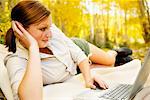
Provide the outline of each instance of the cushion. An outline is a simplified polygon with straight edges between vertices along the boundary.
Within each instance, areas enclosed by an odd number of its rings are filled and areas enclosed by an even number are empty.
[[[13,96],[10,83],[9,78],[7,72],[7,70],[4,65],[4,61],[3,63],[5,57],[8,53],[7,50],[4,45],[0,44],[0,87],[7,99],[8,100],[13,100]]]

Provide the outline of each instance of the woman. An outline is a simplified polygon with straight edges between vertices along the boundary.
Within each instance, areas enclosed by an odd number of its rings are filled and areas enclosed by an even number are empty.
[[[67,37],[53,24],[52,25],[52,20],[50,15],[50,11],[45,8],[42,4],[37,1],[31,1],[22,1],[17,4],[12,10],[11,15],[12,23],[12,27],[7,31],[6,38],[6,45],[9,51],[13,53],[5,58],[5,64],[7,68],[10,79],[13,92],[15,100],[19,99],[24,100],[42,100],[42,93],[43,85],[60,82],[63,82],[71,77],[76,74],[76,67],[78,66],[84,76],[85,82],[86,87],[95,89],[96,87],[93,82],[97,82],[101,88],[106,89],[108,88],[107,84],[97,77],[95,76],[92,77],[90,73],[90,67],[88,57],[84,53],[78,46],[74,44],[74,42]],[[105,53],[101,50],[97,49],[96,47],[92,45],[92,48],[96,48],[96,52],[100,54],[107,61],[109,57],[114,59],[114,52]],[[90,48],[93,55],[89,57],[91,61],[94,61],[94,57],[95,51]],[[100,58],[101,64],[108,64],[104,60]],[[97,63],[97,58],[94,63]]]

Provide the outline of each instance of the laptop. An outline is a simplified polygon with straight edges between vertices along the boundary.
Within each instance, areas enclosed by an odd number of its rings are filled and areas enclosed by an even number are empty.
[[[93,90],[91,89],[83,92],[77,95],[72,99],[75,100],[129,100],[133,99],[133,98],[143,87],[149,75],[150,71],[150,47],[148,51],[148,52],[144,59],[144,62],[139,72],[133,85],[129,84],[124,84],[114,83],[110,83],[109,89],[105,90],[101,90],[99,89]]]

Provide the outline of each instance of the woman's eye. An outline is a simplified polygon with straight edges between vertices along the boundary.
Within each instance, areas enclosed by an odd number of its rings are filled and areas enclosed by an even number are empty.
[[[39,30],[44,31],[47,30],[45,29],[47,28],[43,28]]]

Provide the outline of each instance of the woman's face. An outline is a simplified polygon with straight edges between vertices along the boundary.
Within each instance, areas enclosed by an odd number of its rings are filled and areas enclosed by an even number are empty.
[[[47,18],[46,18],[39,23],[37,24],[33,24],[29,25],[29,28],[28,26],[27,30],[36,40],[38,42],[39,48],[45,48],[47,46],[48,42],[49,38],[50,39],[52,35],[50,30],[51,24],[52,26],[52,21],[51,16]]]

